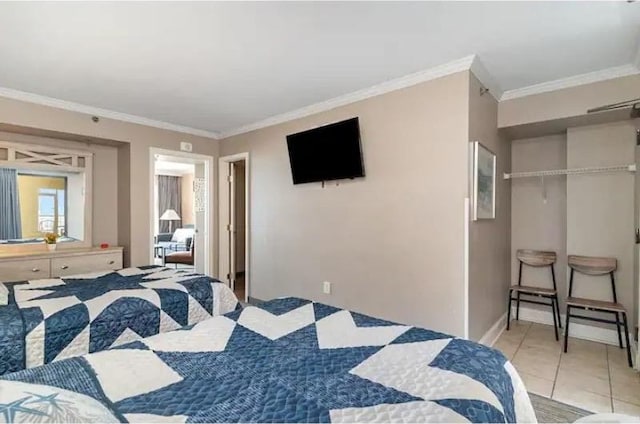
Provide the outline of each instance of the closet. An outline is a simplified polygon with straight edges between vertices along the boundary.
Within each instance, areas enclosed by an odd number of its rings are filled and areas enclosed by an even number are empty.
[[[557,253],[557,282],[562,314],[566,313],[564,302],[568,288],[567,255],[577,255],[615,257],[619,261],[616,276],[619,301],[625,305],[630,317],[630,332],[635,335],[638,322],[638,249],[636,243],[636,230],[638,226],[638,176],[635,170],[637,154],[637,121],[627,120],[611,123],[571,128],[559,134],[533,138],[514,140],[511,146],[511,173],[503,177],[511,180],[511,232],[512,282],[517,280],[518,264],[516,258],[516,249],[552,250]],[[616,326],[602,326],[597,323],[583,321],[571,327],[571,336],[613,344],[617,344]],[[582,282],[576,286],[576,295],[596,299],[608,300],[610,288],[596,279],[581,275]],[[520,319],[552,324],[552,315],[547,308],[539,308],[535,305],[527,305],[521,310]],[[527,279],[547,278],[544,269],[528,269]]]

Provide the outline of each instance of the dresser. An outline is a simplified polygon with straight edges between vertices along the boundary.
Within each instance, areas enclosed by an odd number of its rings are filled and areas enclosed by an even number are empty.
[[[0,281],[4,282],[41,279],[46,278],[54,278],[100,271],[121,269],[123,265],[123,247],[111,247],[106,249],[96,248],[62,249],[51,252],[45,251],[14,253],[0,253]]]

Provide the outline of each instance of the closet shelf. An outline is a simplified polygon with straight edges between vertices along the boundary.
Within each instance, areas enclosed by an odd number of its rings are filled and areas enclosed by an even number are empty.
[[[505,180],[510,179],[520,178],[541,177],[561,175],[575,175],[580,174],[603,173],[620,172],[624,171],[629,172],[636,172],[636,164],[631,164],[629,165],[606,166],[596,167],[591,167],[567,169],[550,170],[527,172],[504,173],[503,177]]]

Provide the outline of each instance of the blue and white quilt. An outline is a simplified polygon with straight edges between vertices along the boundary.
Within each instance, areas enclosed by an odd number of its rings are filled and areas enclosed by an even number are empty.
[[[535,422],[536,418],[523,383],[514,368],[500,352],[467,340],[457,339],[437,332],[397,324],[298,298],[286,298],[267,302],[258,307],[249,307],[203,321],[189,328],[157,335],[101,352],[65,360],[3,376],[0,382],[0,420],[19,422],[308,422]]]
[[[65,358],[99,351],[128,342],[197,323],[211,317],[235,310],[239,305],[237,298],[227,286],[214,279],[191,271],[149,266],[52,279],[46,279],[4,284],[9,291],[9,304],[0,308],[0,374],[38,366]]]

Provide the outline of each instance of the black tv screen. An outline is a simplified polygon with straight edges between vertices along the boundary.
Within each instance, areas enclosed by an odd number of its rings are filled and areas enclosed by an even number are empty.
[[[298,133],[287,136],[287,142],[294,185],[295,184],[361,177],[365,176],[363,164],[360,139],[359,122],[357,117],[351,119]]]

